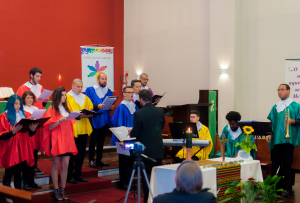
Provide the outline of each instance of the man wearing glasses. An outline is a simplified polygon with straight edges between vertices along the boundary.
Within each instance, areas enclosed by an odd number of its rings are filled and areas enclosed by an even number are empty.
[[[154,96],[154,94],[152,90],[148,87],[147,86],[148,80],[149,82],[148,75],[146,73],[142,73],[140,76],[140,78],[139,78],[141,81],[142,86],[141,89],[147,89],[151,91],[152,92],[152,96]]]
[[[291,173],[292,173],[291,168],[293,160],[294,151],[294,147],[299,145],[298,133],[299,131],[298,124],[300,120],[300,104],[294,101],[289,97],[290,93],[290,89],[289,85],[285,84],[281,84],[278,88],[278,95],[281,100],[276,104],[274,105],[269,114],[268,117],[272,124],[273,135],[268,135],[266,139],[269,143],[269,147],[271,151],[272,171],[272,176],[277,174],[278,170],[280,166],[280,173],[282,173],[284,177],[283,182],[283,189],[282,196],[288,196],[290,193],[292,188],[291,179],[292,178]],[[289,134],[291,139],[283,138],[286,136],[285,127],[285,107],[287,113],[289,109]]]
[[[128,86],[124,87],[123,92],[124,99],[116,109],[112,119],[112,123],[113,127],[118,127],[122,126],[129,127],[133,127],[134,117],[134,112],[138,110],[139,109],[136,105],[136,104],[132,102],[133,98],[133,93],[134,95],[133,89],[131,86]],[[119,169],[120,183],[120,187],[123,189],[127,189],[129,183],[130,177],[132,170],[133,164],[133,160],[131,160],[130,156],[122,155],[124,154],[119,154]],[[112,137],[111,141],[111,145],[115,146],[118,141],[117,137],[113,134]],[[118,143],[122,146],[124,146],[122,142]]]

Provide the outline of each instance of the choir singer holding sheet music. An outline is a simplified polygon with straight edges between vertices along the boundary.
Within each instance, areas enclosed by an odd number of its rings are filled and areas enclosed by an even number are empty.
[[[40,99],[37,98],[42,94],[42,93],[44,90],[44,89],[39,83],[41,79],[42,73],[41,69],[35,67],[31,69],[29,73],[30,79],[31,80],[27,82],[20,86],[16,93],[18,95],[19,95],[21,98],[25,91],[29,91],[33,92],[33,93],[37,99],[35,101],[33,104],[35,106],[39,108],[40,109],[44,109],[45,105],[49,102],[49,99],[43,101]],[[43,172],[39,170],[37,166],[37,161],[34,166],[34,172],[37,174],[43,174]],[[37,160],[38,152],[39,151],[35,149],[34,152],[35,160]]]
[[[109,125],[111,124],[110,110],[113,110],[114,106],[112,104],[109,108],[109,110],[102,110],[106,105],[102,104],[106,97],[113,96],[112,92],[107,86],[107,75],[101,71],[97,77],[97,84],[91,87],[88,87],[85,92],[85,95],[89,97],[93,104],[95,111],[98,107],[98,112],[104,113],[97,116],[92,117],[92,123],[93,131],[90,136],[89,151],[89,163],[90,167],[96,167],[97,165],[102,166],[109,166],[109,164],[102,162],[102,156],[103,148],[105,137],[107,133]],[[94,158],[95,154],[95,146],[97,142],[97,154],[96,163]]]
[[[131,86],[127,86],[123,88],[123,93],[124,99],[121,103],[116,109],[112,119],[112,123],[113,127],[118,127],[122,126],[129,127],[133,127],[134,115],[134,114],[139,108],[132,102],[133,96],[133,90]],[[119,169],[120,183],[120,187],[123,189],[127,189],[128,187],[131,172],[132,172],[133,161],[130,156],[122,155],[124,154],[119,154]],[[118,141],[117,137],[113,134],[112,136],[111,145],[115,146]],[[123,142],[118,143],[122,146],[123,146]]]
[[[69,163],[68,174],[67,182],[74,184],[76,184],[79,182],[87,182],[89,181],[81,177],[82,169],[82,165],[83,165],[87,142],[88,137],[92,132],[92,127],[88,118],[92,117],[92,115],[81,115],[76,118],[76,122],[73,125],[73,133],[75,141],[76,146],[78,150],[78,154],[74,156],[71,155]],[[74,79],[72,85],[72,89],[67,94],[67,102],[68,106],[71,111],[80,111],[85,109],[92,110],[94,109],[93,104],[89,98],[85,95],[81,93],[83,86],[82,80],[78,79]]]
[[[155,163],[147,159],[142,159],[144,163],[145,167],[146,175],[147,173],[148,180],[150,180],[151,172],[154,166],[162,165],[163,151],[163,146],[162,135],[161,131],[164,127],[165,122],[165,118],[163,109],[155,107],[152,103],[152,94],[150,90],[140,90],[139,95],[140,102],[143,106],[143,108],[139,110],[134,113],[134,119],[133,128],[130,133],[130,137],[136,137],[136,141],[138,141],[145,145],[145,151],[142,153],[156,160]],[[146,203],[148,199],[148,195],[149,191],[146,183],[143,178],[144,203]]]

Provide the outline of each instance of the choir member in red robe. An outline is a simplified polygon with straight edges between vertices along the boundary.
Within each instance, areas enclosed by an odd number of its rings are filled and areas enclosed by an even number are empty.
[[[52,117],[44,124],[44,134],[43,147],[47,156],[52,156],[52,166],[51,177],[53,182],[54,188],[54,195],[57,200],[64,200],[68,199],[68,198],[65,192],[66,181],[67,177],[69,160],[71,154],[76,155],[78,152],[76,147],[74,138],[73,133],[73,125],[75,121],[68,120],[70,111],[67,105],[66,96],[66,91],[64,87],[57,87],[54,91],[52,97],[52,104],[46,112],[45,117]],[[58,189],[58,168],[61,160],[61,170],[60,174],[61,182],[61,187],[62,188]]]
[[[44,109],[44,108],[49,101],[49,99],[42,101],[42,99],[38,98],[44,90],[44,88],[39,83],[41,79],[42,73],[41,69],[34,67],[29,71],[30,80],[25,83],[21,86],[19,88],[16,93],[18,95],[19,95],[21,98],[25,91],[32,91],[36,98],[37,98],[33,104],[33,106],[35,106],[39,108],[40,109]],[[43,172],[38,169],[37,164],[35,162],[34,169],[35,174],[43,174]],[[37,158],[38,150],[35,150],[34,153],[35,158],[37,161]]]
[[[33,111],[38,109],[37,107],[32,105],[34,103],[35,99],[35,95],[30,91],[25,91],[23,95],[22,94],[22,99],[24,111],[26,118],[33,119],[30,115],[34,112]],[[37,166],[38,151],[39,149],[43,155],[43,150],[42,146],[43,142],[43,128],[41,127],[37,129],[35,135],[31,137],[32,143],[33,143],[34,153],[35,162],[34,166]],[[34,173],[30,174],[30,176],[28,177],[23,176],[24,184],[24,185],[23,188],[30,191],[31,187],[36,188],[42,188],[34,182]],[[39,172],[41,173],[35,173],[38,174],[43,174],[43,172]],[[29,184],[30,181],[33,184]],[[35,168],[31,169],[34,171]],[[28,184],[26,184],[24,183],[28,183]]]
[[[25,118],[22,101],[18,95],[14,94],[15,95],[10,96],[7,103],[6,109],[4,113],[0,114],[0,166],[5,168],[5,173],[3,179],[3,185],[10,186],[11,182],[12,175],[14,175],[14,185],[16,189],[21,189],[21,171],[23,171],[23,175],[27,176],[30,171],[30,169],[34,164],[33,145],[30,136],[34,135],[36,130],[37,124],[31,124],[29,127],[31,131],[23,133],[19,132],[23,126],[21,125],[15,125],[23,118]]]

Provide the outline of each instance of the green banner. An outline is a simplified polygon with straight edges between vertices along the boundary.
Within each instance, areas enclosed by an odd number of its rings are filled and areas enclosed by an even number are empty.
[[[214,154],[215,141],[215,137],[217,133],[216,128],[217,124],[216,117],[216,113],[217,109],[216,104],[217,95],[216,91],[209,91],[209,103],[212,103],[212,106],[209,107],[209,126],[208,126],[210,133],[213,144],[213,146],[212,150],[210,154],[210,156],[211,158]]]
[[[7,103],[6,101],[0,101],[0,114],[4,112],[6,107]],[[52,102],[50,100],[50,102],[46,104],[45,109],[48,109],[50,106]]]

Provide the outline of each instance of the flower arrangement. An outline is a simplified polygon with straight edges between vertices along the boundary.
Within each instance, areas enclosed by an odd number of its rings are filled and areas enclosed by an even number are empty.
[[[255,179],[251,178],[250,178],[244,183],[239,180],[233,181],[225,192],[225,194],[233,193],[237,198],[238,196],[238,201],[236,200],[235,202],[239,202],[240,198],[241,199],[247,200],[248,203],[257,202],[274,203],[276,198],[281,196],[276,194],[284,189],[280,189],[276,190],[276,186],[278,182],[282,177],[277,177],[279,176],[275,175],[271,178],[271,176],[267,176],[266,180],[263,182],[255,181]],[[226,199],[218,202],[222,203],[229,201],[233,199],[234,198],[228,198]],[[240,193],[236,192],[239,188],[242,189]],[[277,202],[284,202],[281,200]]]
[[[256,152],[257,150],[256,144],[252,142],[250,135],[250,134],[255,131],[254,130],[251,126],[245,126],[243,127],[243,131],[244,133],[243,138],[241,143],[236,143],[235,147],[241,146],[241,149],[245,151],[248,155],[253,148]]]

